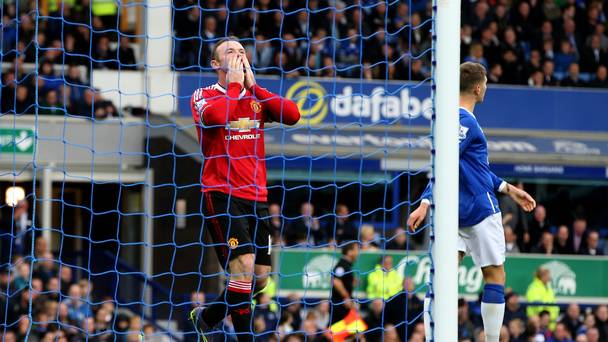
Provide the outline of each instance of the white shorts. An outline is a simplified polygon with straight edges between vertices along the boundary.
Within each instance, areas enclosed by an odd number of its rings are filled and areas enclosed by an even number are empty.
[[[459,229],[458,250],[471,255],[474,263],[477,267],[496,266],[504,264],[506,252],[504,233],[501,213],[496,213],[486,218],[479,223],[471,227],[462,227]]]

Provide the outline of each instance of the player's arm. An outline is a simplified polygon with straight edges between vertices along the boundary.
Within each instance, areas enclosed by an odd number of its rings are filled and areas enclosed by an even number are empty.
[[[513,185],[503,181],[504,185],[500,191],[501,192],[508,195],[522,208],[527,212],[531,212],[536,206],[535,200],[525,191],[514,186]]]
[[[420,197],[420,203],[419,207],[410,214],[408,218],[407,224],[410,230],[413,232],[416,230],[425,219],[432,200],[432,183],[433,182],[429,181],[425,189]]]
[[[256,98],[263,102],[271,121],[278,122],[287,125],[294,125],[300,120],[300,113],[296,104],[291,100],[283,98],[258,85],[255,80],[252,70],[247,58],[243,58],[243,63],[245,70],[245,85],[253,94]]]
[[[191,103],[194,119],[197,124],[201,124],[207,126],[225,125],[228,121],[236,120],[236,110],[238,103],[239,96],[243,88],[244,78],[244,73],[242,67],[242,59],[235,55],[229,62],[229,70],[226,77],[227,87],[226,95],[211,99],[205,99],[202,89],[197,91],[192,95]]]

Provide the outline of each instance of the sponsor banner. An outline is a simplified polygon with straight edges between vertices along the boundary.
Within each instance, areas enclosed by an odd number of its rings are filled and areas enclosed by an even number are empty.
[[[526,254],[528,255],[509,255],[505,264],[507,275],[506,287],[512,288],[515,292],[524,295],[533,278],[535,272],[540,266],[549,269],[552,279],[551,284],[559,300],[563,302],[573,301],[608,302],[608,283],[599,279],[608,279],[608,257],[589,257],[575,256],[549,257]],[[328,297],[331,290],[331,280],[333,268],[341,256],[340,251],[306,250],[284,250],[277,255],[280,275],[277,286],[283,294],[294,292],[311,297]],[[413,279],[417,291],[423,294],[426,290],[426,282],[429,276],[431,262],[428,253],[387,251],[393,258],[394,268],[402,274]],[[483,277],[480,269],[473,266],[471,258],[467,256],[458,271],[458,283],[460,295],[472,297],[480,293],[483,286]],[[355,274],[359,281],[357,287],[360,297],[364,296],[368,276],[383,254],[379,252],[362,252],[354,266]]]
[[[575,179],[608,179],[608,167],[592,167],[576,166],[554,165],[519,164],[502,164],[492,163],[491,168],[497,175],[501,175],[503,177],[525,177],[536,178],[540,177],[544,178]]]
[[[428,135],[424,135],[390,131],[337,130],[328,128],[312,129],[305,127],[284,129],[265,129],[266,143],[271,144],[275,143],[286,144],[327,146],[332,147],[366,147],[382,149],[386,148],[392,151],[399,150],[421,149],[430,150],[431,142]],[[602,156],[608,156],[608,141],[575,139],[520,137],[508,137],[487,135],[489,153],[495,153],[550,154],[597,157]]]
[[[32,155],[34,152],[34,130],[30,128],[21,128],[18,127],[14,128],[0,128],[0,153],[7,153],[21,155]]]
[[[271,91],[294,100],[300,108],[302,116],[301,124],[356,124],[371,125],[392,124],[428,126],[431,115],[432,99],[429,85],[400,82],[321,79],[312,78],[286,79],[258,76],[258,83]],[[552,88],[534,89],[528,87],[500,86],[491,86],[488,90],[484,103],[476,106],[476,114],[481,125],[485,128],[585,131],[603,132],[607,126],[608,120],[599,108],[608,108],[608,92],[601,90],[581,90]],[[191,95],[197,88],[212,85],[218,80],[214,74],[203,74],[181,73],[179,79],[178,99],[180,115],[190,116],[189,100]]]

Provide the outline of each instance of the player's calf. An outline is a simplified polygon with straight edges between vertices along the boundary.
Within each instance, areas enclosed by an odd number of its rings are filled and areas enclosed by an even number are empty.
[[[232,320],[237,337],[239,342],[248,341],[253,341],[251,325],[252,315],[251,305],[252,301],[252,280],[254,268],[254,254],[245,254],[237,257],[230,262],[230,279],[226,291],[226,301]]]

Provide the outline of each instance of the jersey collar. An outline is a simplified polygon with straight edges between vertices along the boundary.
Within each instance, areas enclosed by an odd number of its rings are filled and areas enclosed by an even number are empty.
[[[212,84],[212,88],[221,92],[225,94],[226,94],[226,89],[223,87],[218,83],[217,83],[213,85]],[[245,88],[244,87],[239,95],[239,99],[241,99],[244,95],[245,97],[246,92]]]
[[[459,107],[460,110],[463,111],[468,114],[472,116],[476,119],[476,116],[465,108],[463,107]]]

